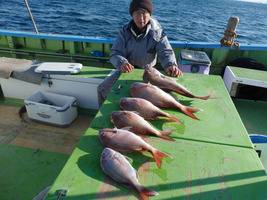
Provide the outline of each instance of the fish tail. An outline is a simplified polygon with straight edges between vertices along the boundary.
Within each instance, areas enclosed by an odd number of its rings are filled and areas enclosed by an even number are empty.
[[[176,123],[181,124],[183,123],[179,120],[181,119],[179,119],[175,116],[173,115],[169,115],[165,117],[168,119],[166,120],[173,122],[178,122]]]
[[[138,190],[140,197],[139,199],[142,200],[149,200],[149,196],[154,196],[158,195],[158,192],[151,190],[142,186],[139,186]]]
[[[183,113],[184,113],[190,117],[194,119],[199,119],[192,113],[194,113],[200,110],[200,109],[192,107],[185,106],[184,105],[181,109]]]
[[[171,130],[166,130],[162,131],[159,131],[160,134],[158,134],[159,137],[166,140],[171,141],[176,141],[174,139],[169,136],[172,132]]]
[[[161,168],[162,159],[165,157],[171,157],[171,156],[156,149],[152,151],[152,154],[154,159],[156,163],[158,168]]]

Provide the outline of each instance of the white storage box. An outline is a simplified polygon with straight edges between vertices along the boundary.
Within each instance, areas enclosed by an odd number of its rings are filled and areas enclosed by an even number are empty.
[[[181,50],[179,57],[178,64],[179,62],[179,68],[184,72],[194,73],[209,74],[211,62],[209,58],[205,52],[199,51],[185,50]]]
[[[61,95],[53,93],[46,92],[42,92],[38,91],[36,93],[24,100],[24,102],[26,106],[27,113],[29,118],[40,121],[57,125],[62,126],[68,125],[69,124],[77,117],[77,113],[76,98],[69,96]]]
[[[83,66],[82,64],[78,63],[73,63],[55,62],[43,62],[45,63],[41,63],[35,70],[36,73],[56,74],[63,74],[61,75],[70,74],[74,74],[79,73]]]
[[[266,71],[250,69],[237,67],[230,66],[226,66],[223,78],[225,84],[230,96],[235,97],[237,96],[239,92],[238,90],[239,90],[238,86],[241,85],[246,85],[258,87],[263,88],[267,88],[267,73]]]

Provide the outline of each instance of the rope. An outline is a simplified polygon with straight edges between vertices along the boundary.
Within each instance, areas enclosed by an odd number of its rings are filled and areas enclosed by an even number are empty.
[[[39,34],[39,31],[38,30],[35,22],[32,14],[28,3],[28,0],[24,0],[25,3],[28,11],[33,24],[33,25],[35,29],[36,34]]]
[[[228,23],[226,30],[224,31],[224,35],[222,39],[220,40],[221,46],[233,47],[232,46],[238,47],[240,46],[238,42],[235,42],[235,38],[237,37],[236,31],[235,30],[237,25],[239,21],[239,18],[237,17],[230,17]]]
[[[237,36],[236,32],[234,31],[225,30],[224,35],[224,37],[220,40],[221,46],[226,46],[230,47],[234,46],[238,47],[240,46],[239,43],[234,41]]]

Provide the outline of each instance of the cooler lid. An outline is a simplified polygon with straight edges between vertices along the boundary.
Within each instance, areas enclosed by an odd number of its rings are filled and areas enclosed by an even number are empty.
[[[181,50],[181,51],[180,55],[182,60],[184,60],[200,63],[207,64],[211,64],[211,62],[209,58],[205,52],[199,51],[185,50]]]
[[[83,66],[82,64],[78,63],[72,63],[54,62],[43,62],[45,63],[41,63],[35,70],[36,73],[56,74],[63,74],[61,75],[70,74],[74,74],[79,73]]]

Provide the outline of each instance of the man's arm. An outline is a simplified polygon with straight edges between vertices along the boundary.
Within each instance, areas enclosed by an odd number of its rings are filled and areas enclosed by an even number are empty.
[[[110,61],[113,65],[116,68],[123,72],[131,72],[134,68],[128,61],[125,57],[125,39],[123,36],[123,30],[121,30],[111,49],[110,60]]]
[[[177,64],[175,55],[173,50],[168,40],[167,36],[163,33],[162,32],[162,37],[156,46],[156,49],[160,62],[164,69],[167,74],[174,77],[180,76],[182,75],[182,71],[179,69]]]

